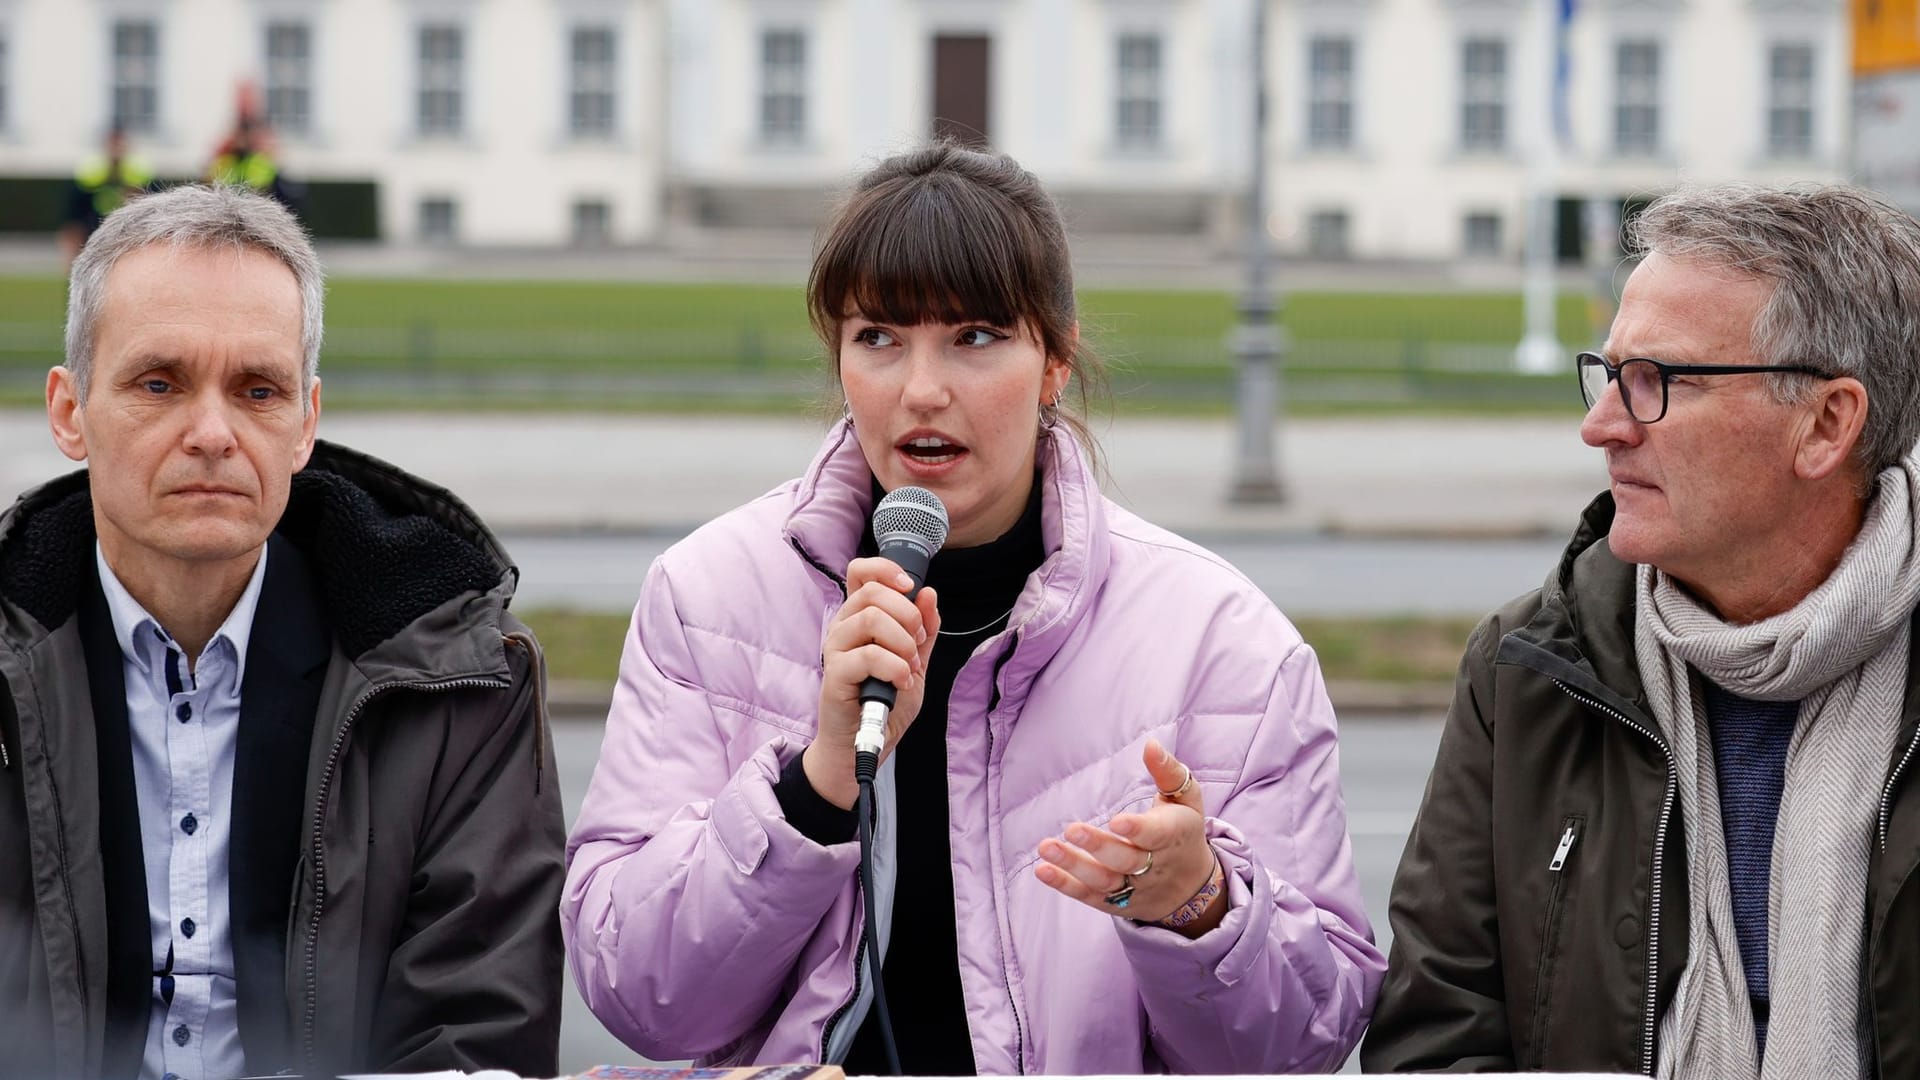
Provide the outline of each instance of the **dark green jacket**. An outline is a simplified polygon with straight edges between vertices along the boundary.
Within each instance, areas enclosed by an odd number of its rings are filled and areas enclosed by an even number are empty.
[[[237,737],[229,873],[240,1031],[250,1073],[506,1068],[531,1077],[555,1074],[562,971],[557,902],[563,879],[563,829],[535,639],[506,609],[517,575],[497,541],[453,495],[366,456],[320,443],[274,536],[250,644]],[[94,567],[94,527],[84,471],[29,492],[0,518],[0,1047],[0,1076],[124,1077],[138,1073],[152,991],[150,946],[119,657]]]
[[[1432,774],[1392,890],[1390,966],[1360,1058],[1367,1071],[1448,1070],[1651,1071],[1659,1022],[1688,959],[1686,844],[1671,757],[1643,692],[1633,651],[1634,567],[1613,557],[1605,541],[1614,511],[1610,495],[1590,505],[1562,561],[1543,587],[1490,614],[1469,640]],[[1920,729],[1920,660],[1912,661],[1895,758],[1889,761],[1868,886],[1868,989],[1879,1076],[1920,1077],[1920,839],[1920,788],[1913,760]]]

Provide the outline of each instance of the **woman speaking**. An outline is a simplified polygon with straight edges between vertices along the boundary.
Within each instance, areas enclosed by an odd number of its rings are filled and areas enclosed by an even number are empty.
[[[807,296],[847,409],[800,477],[701,528],[657,559],[639,595],[600,759],[571,840],[562,922],[583,997],[614,1034],[648,1057],[720,1063],[838,1062],[852,1074],[887,1071],[866,942],[874,934],[901,1063],[906,1074],[1259,1073],[1337,1069],[1362,1031],[1382,972],[1353,871],[1338,777],[1335,723],[1313,652],[1261,592],[1221,559],[1122,510],[1100,494],[1084,427],[1061,401],[1097,375],[1080,346],[1069,254],[1058,210],[1031,175],[1006,157],[941,144],[888,159],[863,176],[822,236]],[[946,508],[950,530],[920,589],[879,551],[868,519],[882,494],[910,484],[931,490]],[[894,685],[878,787],[872,912],[862,898],[853,747],[865,679]]]

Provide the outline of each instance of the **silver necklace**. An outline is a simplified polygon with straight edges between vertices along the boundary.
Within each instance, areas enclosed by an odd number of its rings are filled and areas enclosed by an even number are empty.
[[[943,629],[937,631],[939,636],[953,636],[957,637],[970,636],[989,629],[1009,618],[1017,603],[1017,599],[1015,605],[987,623],[973,629],[965,631],[951,631]]]

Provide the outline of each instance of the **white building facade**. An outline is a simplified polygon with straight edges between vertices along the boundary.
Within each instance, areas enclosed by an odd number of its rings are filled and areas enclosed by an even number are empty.
[[[250,79],[262,87],[290,175],[373,182],[383,238],[503,246],[683,244],[811,227],[857,168],[938,131],[983,139],[1032,168],[1062,200],[1076,234],[1177,238],[1220,252],[1237,245],[1251,154],[1254,0],[0,0],[0,176],[67,174],[117,117],[164,176],[196,175],[231,122],[234,85]],[[1848,12],[1840,0],[1578,0],[1567,26],[1564,135],[1542,161],[1554,103],[1552,39],[1562,0],[1263,0],[1267,5],[1269,229],[1280,252],[1298,256],[1419,261],[1518,258],[1529,191],[1615,204],[1690,180],[1819,181],[1847,175],[1850,90]]]
[[[1542,187],[1570,205],[1591,200],[1613,203],[1655,195],[1681,181],[1782,183],[1840,180],[1847,174],[1850,76],[1848,13],[1839,0],[1578,0],[1565,26],[1564,120],[1554,123],[1554,46],[1561,0],[1278,0],[1270,54],[1277,95],[1271,151],[1273,230],[1284,249],[1304,254],[1421,260],[1459,257],[1516,258],[1523,247],[1528,193]]]
[[[818,220],[822,196],[845,184],[851,171],[935,133],[982,138],[1035,171],[1066,204],[1077,231],[1209,232],[1245,180],[1250,151],[1251,50],[1246,35],[1252,0],[673,0],[672,151],[677,218],[707,225],[776,225]]]
[[[388,240],[510,245],[647,242],[658,234],[663,173],[666,23],[663,0],[0,0],[0,175],[62,175],[99,146],[104,132],[116,122],[161,176],[197,177],[235,120],[236,86],[249,82],[259,89],[287,175],[306,181],[374,181],[381,235]]]

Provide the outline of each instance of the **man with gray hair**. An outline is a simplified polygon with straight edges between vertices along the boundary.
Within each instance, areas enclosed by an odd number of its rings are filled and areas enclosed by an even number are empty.
[[[555,1074],[561,970],[558,912],[564,841],[536,640],[506,609],[518,574],[489,530],[452,494],[372,458],[317,440],[323,273],[308,239],[284,207],[241,189],[184,187],[134,200],[108,217],[72,266],[65,364],[48,373],[47,414],[56,446],[88,467],[27,493],[0,516],[0,1037],[0,1075],[177,1078],[503,1068],[527,1075]]]
[[[1546,585],[1491,614],[1470,637],[1429,784],[1393,888],[1391,964],[1361,1060],[1371,1070],[1551,1069],[1701,1078],[1920,1076],[1920,675],[1913,624],[1920,601],[1920,393],[1920,224],[1865,192],[1841,186],[1783,191],[1734,186],[1679,191],[1652,204],[1633,226],[1643,259],[1630,277],[1604,350],[1578,357],[1586,443],[1606,453],[1611,491],[1595,499]]]

